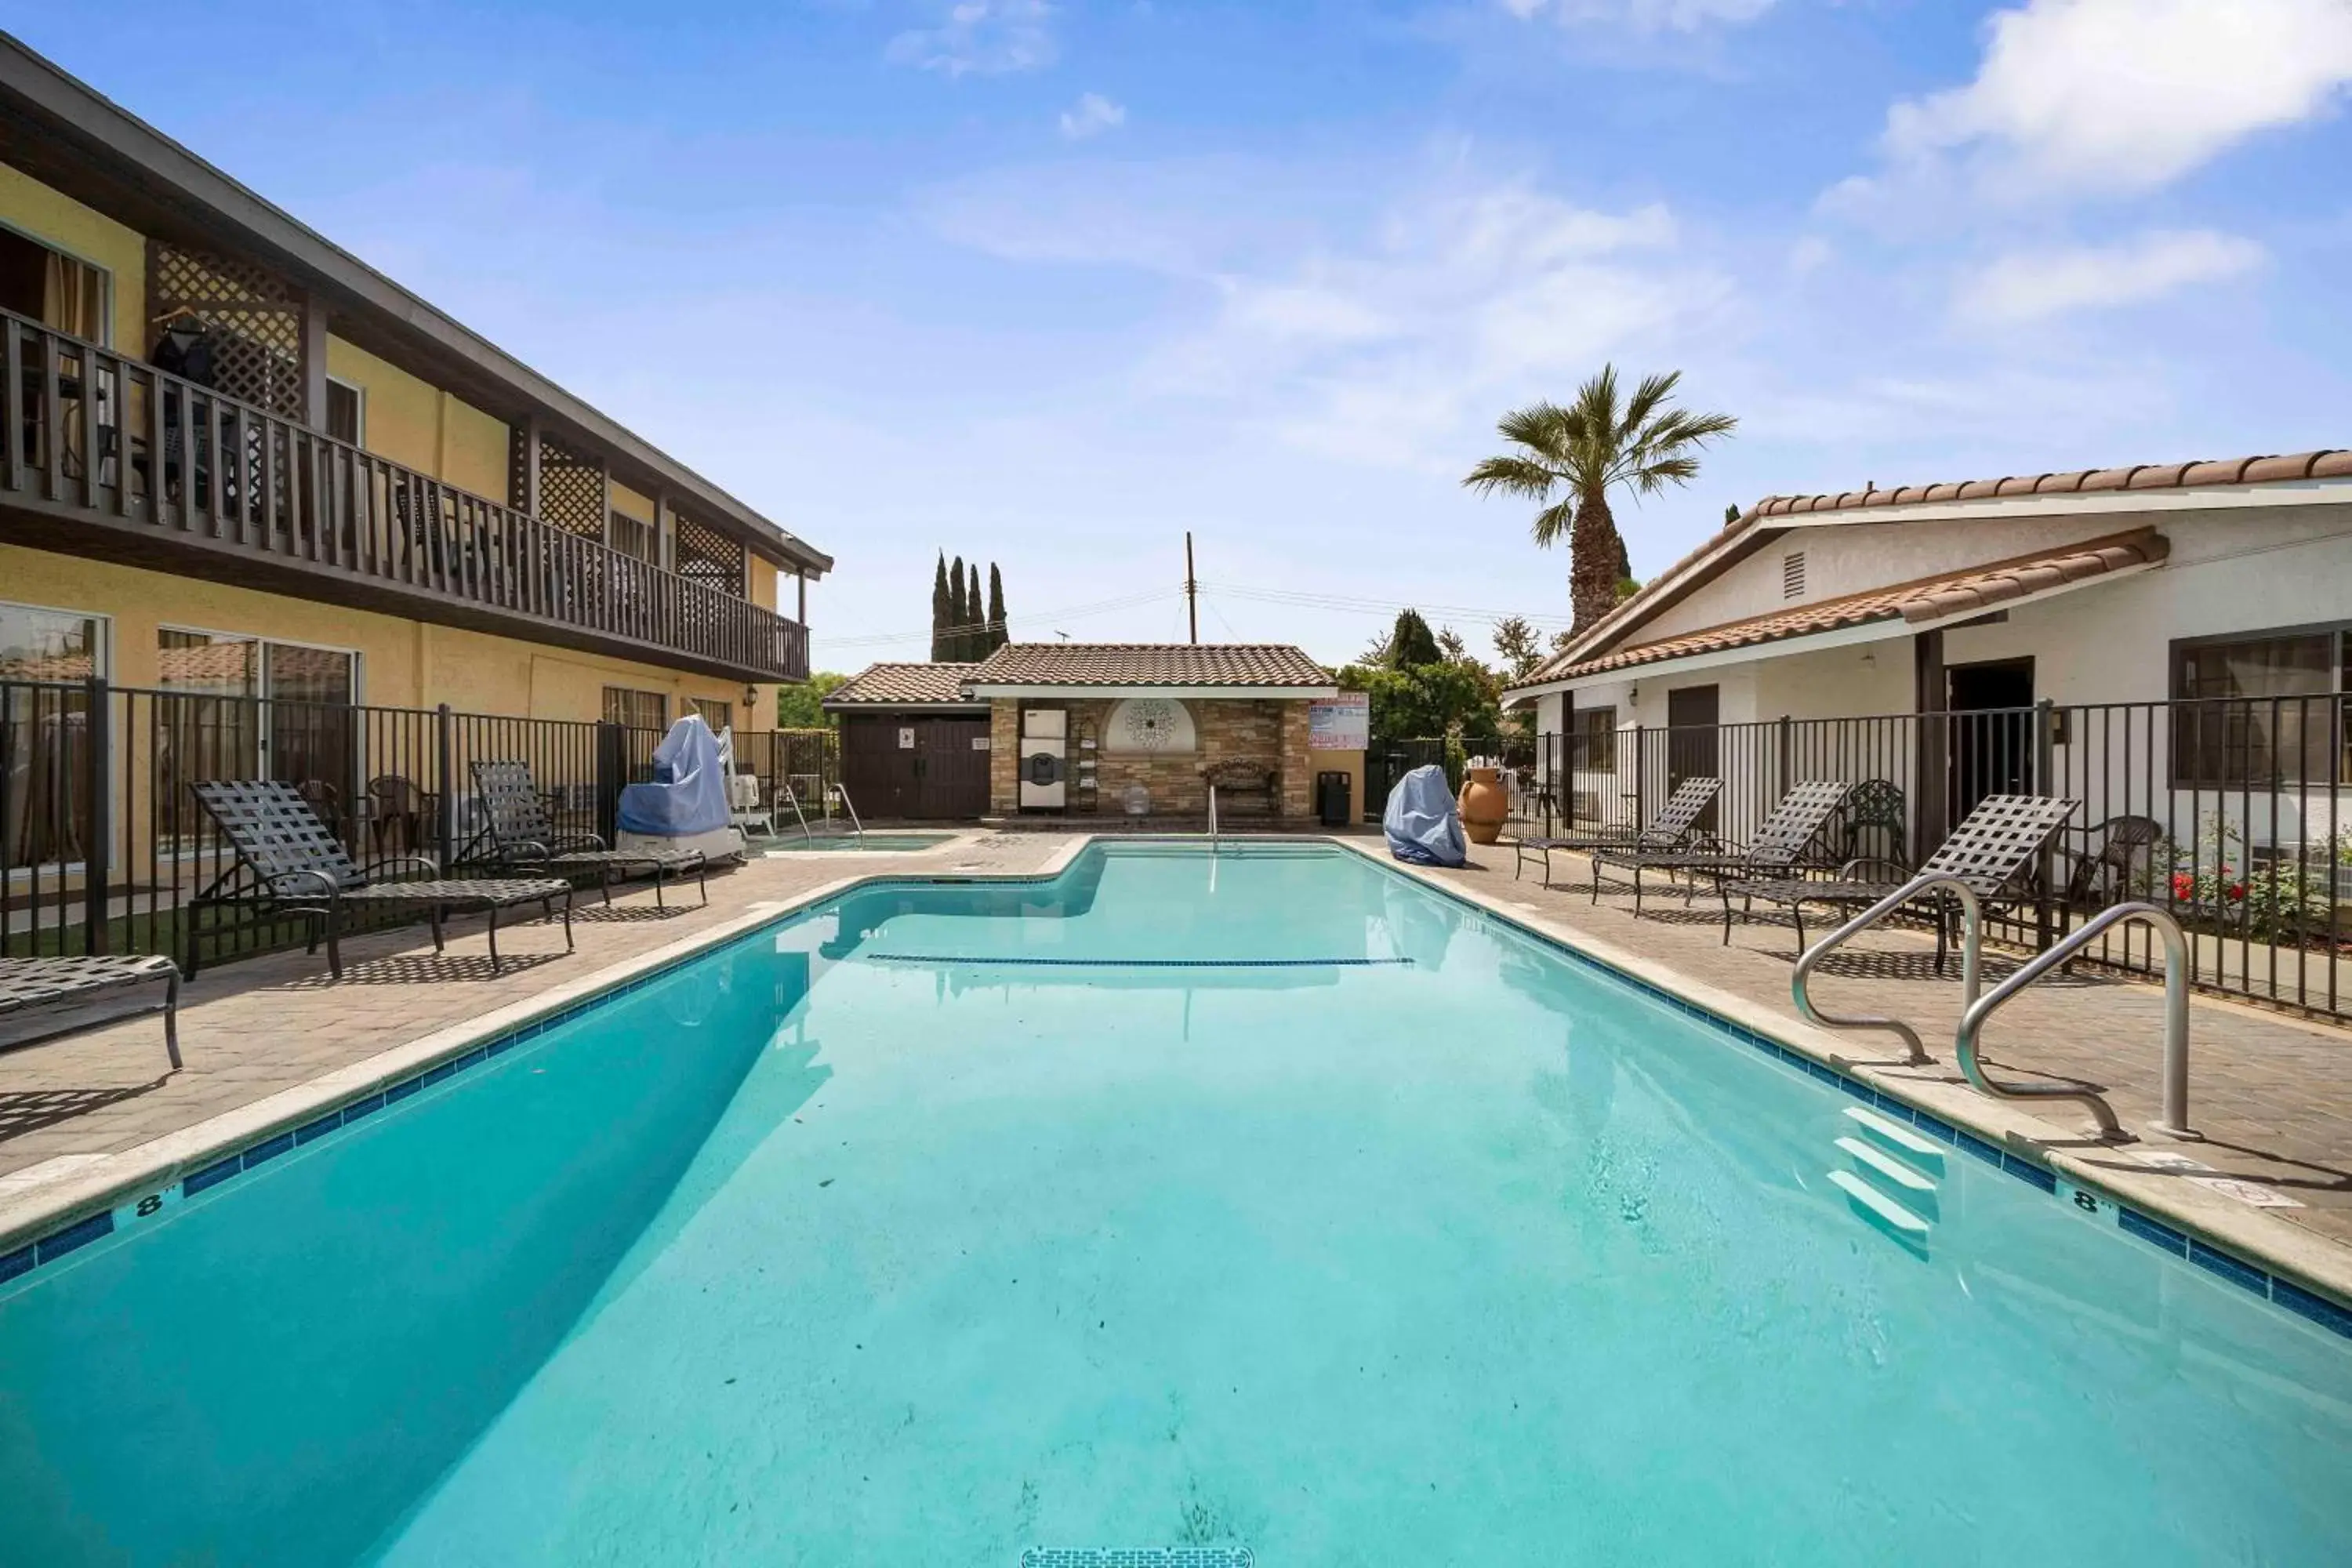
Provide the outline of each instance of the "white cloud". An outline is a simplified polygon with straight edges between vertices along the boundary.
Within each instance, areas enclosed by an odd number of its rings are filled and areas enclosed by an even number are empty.
[[[1771,7],[1775,0],[1499,0],[1505,10],[1524,20],[1548,15],[1563,24],[1614,23],[1644,32],[1668,31],[1693,32],[1713,23],[1735,23],[1751,20]]]
[[[2267,258],[2262,247],[2250,240],[2209,230],[2149,232],[2122,245],[2013,254],[2000,258],[1961,291],[1957,307],[1963,319],[1999,325],[2031,322],[2077,310],[2121,307],[2151,301],[2188,286],[2234,278],[2260,267]]]
[[[885,57],[894,63],[940,71],[955,79],[966,74],[1005,74],[1041,68],[1056,58],[1056,46],[1049,26],[1054,9],[1044,0],[958,0],[938,27],[904,31],[889,41]]]
[[[2136,193],[2158,187],[2201,165],[2249,135],[2314,118],[2333,107],[2352,78],[2352,0],[2027,0],[2021,7],[1996,14],[1977,78],[1967,86],[1894,105],[1883,138],[1893,184],[1932,182],[1957,171],[1977,193],[2003,198],[2088,193]],[[1832,204],[1855,204],[1883,194],[1888,181],[1856,178],[1832,192]]]
[[[1083,94],[1073,107],[1060,114],[1059,125],[1062,135],[1072,140],[1082,140],[1124,124],[1128,113],[1123,106],[1097,93],[1087,92]]]

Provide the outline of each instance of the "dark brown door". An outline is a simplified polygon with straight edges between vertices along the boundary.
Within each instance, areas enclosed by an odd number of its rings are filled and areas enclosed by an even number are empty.
[[[1667,707],[1667,795],[1685,779],[1693,777],[1720,777],[1719,689],[1715,684],[1670,689]],[[1711,800],[1696,826],[1712,832],[1717,821],[1717,803]],[[1653,812],[1662,799],[1646,806]]]
[[[990,736],[990,720],[976,717],[936,717],[920,721],[917,736],[917,776],[914,803],[907,815],[929,820],[975,820],[987,813],[989,795],[989,752],[974,745]]]
[[[1947,669],[1950,731],[1948,795],[1951,823],[1957,824],[1988,795],[2033,793],[2032,705],[2034,700],[2034,666],[2031,658],[1948,666]]]
[[[842,782],[861,817],[908,816],[914,809],[917,791],[916,749],[900,746],[901,731],[922,724],[922,720],[887,715],[855,715],[845,719],[842,745]]]

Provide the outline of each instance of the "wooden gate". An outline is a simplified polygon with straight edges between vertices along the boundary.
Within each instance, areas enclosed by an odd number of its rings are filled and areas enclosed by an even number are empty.
[[[991,724],[985,715],[885,714],[845,715],[842,727],[842,778],[860,815],[870,819],[973,820],[986,814],[989,798],[989,752],[973,744],[989,737]]]
[[[908,815],[929,820],[977,819],[986,813],[989,804],[989,751],[982,745],[991,732],[987,717],[935,717],[923,721],[917,733],[917,788],[915,803]]]

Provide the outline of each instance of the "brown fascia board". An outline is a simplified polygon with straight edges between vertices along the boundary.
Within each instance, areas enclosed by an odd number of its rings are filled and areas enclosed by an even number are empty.
[[[23,146],[10,146],[8,160],[79,201],[133,219],[144,231],[199,247],[220,247],[225,238],[327,300],[338,335],[430,378],[498,416],[519,423],[535,413],[557,436],[604,448],[619,458],[615,476],[634,488],[667,490],[772,558],[816,576],[831,569],[834,560],[440,310],[6,34],[0,31],[0,121],[21,126]]]

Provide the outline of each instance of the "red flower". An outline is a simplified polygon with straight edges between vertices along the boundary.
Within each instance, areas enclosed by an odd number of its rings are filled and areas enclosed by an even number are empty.
[[[2246,893],[2246,886],[2242,883],[2231,883],[2226,889],[2227,898],[2233,901],[2242,900]]]
[[[2171,879],[2171,887],[2174,899],[2179,901],[2193,901],[2195,890],[2195,879],[2191,874],[2185,872],[2176,872]]]

